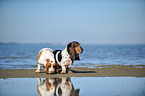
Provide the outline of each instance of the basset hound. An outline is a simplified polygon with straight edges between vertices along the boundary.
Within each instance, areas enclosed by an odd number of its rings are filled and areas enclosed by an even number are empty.
[[[44,78],[46,79],[41,78],[37,78],[37,90],[39,95],[42,96],[79,96],[80,89],[75,89],[72,82],[71,83],[71,78],[61,77],[62,78],[56,77],[58,78]]]
[[[42,79],[44,78],[40,79],[42,78],[37,78],[37,89],[39,96],[56,96],[55,93],[56,95],[55,91],[58,84],[58,78],[48,78]]]
[[[52,51],[52,49],[48,48],[44,48],[41,50],[40,51],[38,55],[37,61],[37,65],[38,67],[36,71],[35,72],[39,73],[41,68],[41,66],[47,67],[46,68],[46,73],[59,73],[59,67],[61,67],[61,73],[66,73],[67,71],[70,72],[69,70],[71,67],[74,61],[79,60],[80,60],[79,55],[80,54],[83,52],[83,48],[81,47],[79,42],[75,41],[73,41],[69,43],[64,50],[58,50]]]
[[[45,67],[47,69],[45,71],[48,73],[54,73],[56,68],[54,67],[56,67],[56,63],[54,57],[54,55],[52,49],[48,48],[44,48],[40,50],[38,54],[37,61],[37,70],[34,72],[39,73],[40,73],[40,71],[41,67]]]
[[[79,93],[80,89],[75,89],[72,82],[71,83],[71,78],[67,77],[68,78],[64,77],[60,77],[62,78],[59,78],[59,82],[56,88],[56,96],[79,96]]]

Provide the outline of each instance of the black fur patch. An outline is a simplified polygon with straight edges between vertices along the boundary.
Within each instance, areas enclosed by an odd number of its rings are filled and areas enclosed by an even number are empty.
[[[53,51],[53,52],[55,60],[55,62],[59,63],[56,61],[56,55],[58,51],[60,51],[58,55],[58,61],[60,62],[62,58],[61,52],[63,51],[61,50],[57,50]]]

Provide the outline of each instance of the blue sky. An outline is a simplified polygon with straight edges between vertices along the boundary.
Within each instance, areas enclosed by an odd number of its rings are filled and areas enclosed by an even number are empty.
[[[7,42],[26,43],[67,43],[73,40],[76,40],[84,44],[145,44],[145,0],[1,0],[0,3],[0,42],[4,42],[9,43]]]

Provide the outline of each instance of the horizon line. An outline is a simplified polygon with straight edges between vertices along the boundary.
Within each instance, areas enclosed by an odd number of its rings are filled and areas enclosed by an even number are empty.
[[[61,43],[53,43],[47,42],[49,43],[43,42],[45,43],[41,42],[42,43],[38,42],[40,43],[32,42],[26,42],[24,43],[20,42],[22,43],[18,42],[0,42],[0,44],[39,44],[37,45],[41,44],[45,44],[56,45],[65,45],[69,43],[63,43],[65,42]],[[114,43],[115,44],[111,43],[113,44],[109,43],[108,44],[106,43],[107,44],[103,43],[102,44],[100,43],[86,43],[88,44],[84,43],[81,43],[81,45],[145,45],[145,43],[133,43],[135,44],[131,43],[126,44],[128,43],[126,43],[122,44],[124,43],[118,43],[116,44]]]

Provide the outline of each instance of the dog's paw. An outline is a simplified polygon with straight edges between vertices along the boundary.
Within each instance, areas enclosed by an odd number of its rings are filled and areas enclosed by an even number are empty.
[[[68,71],[68,73],[74,73],[72,71]]]
[[[40,70],[36,70],[35,73],[40,73]]]
[[[66,74],[66,72],[65,71],[61,71],[61,74]]]

